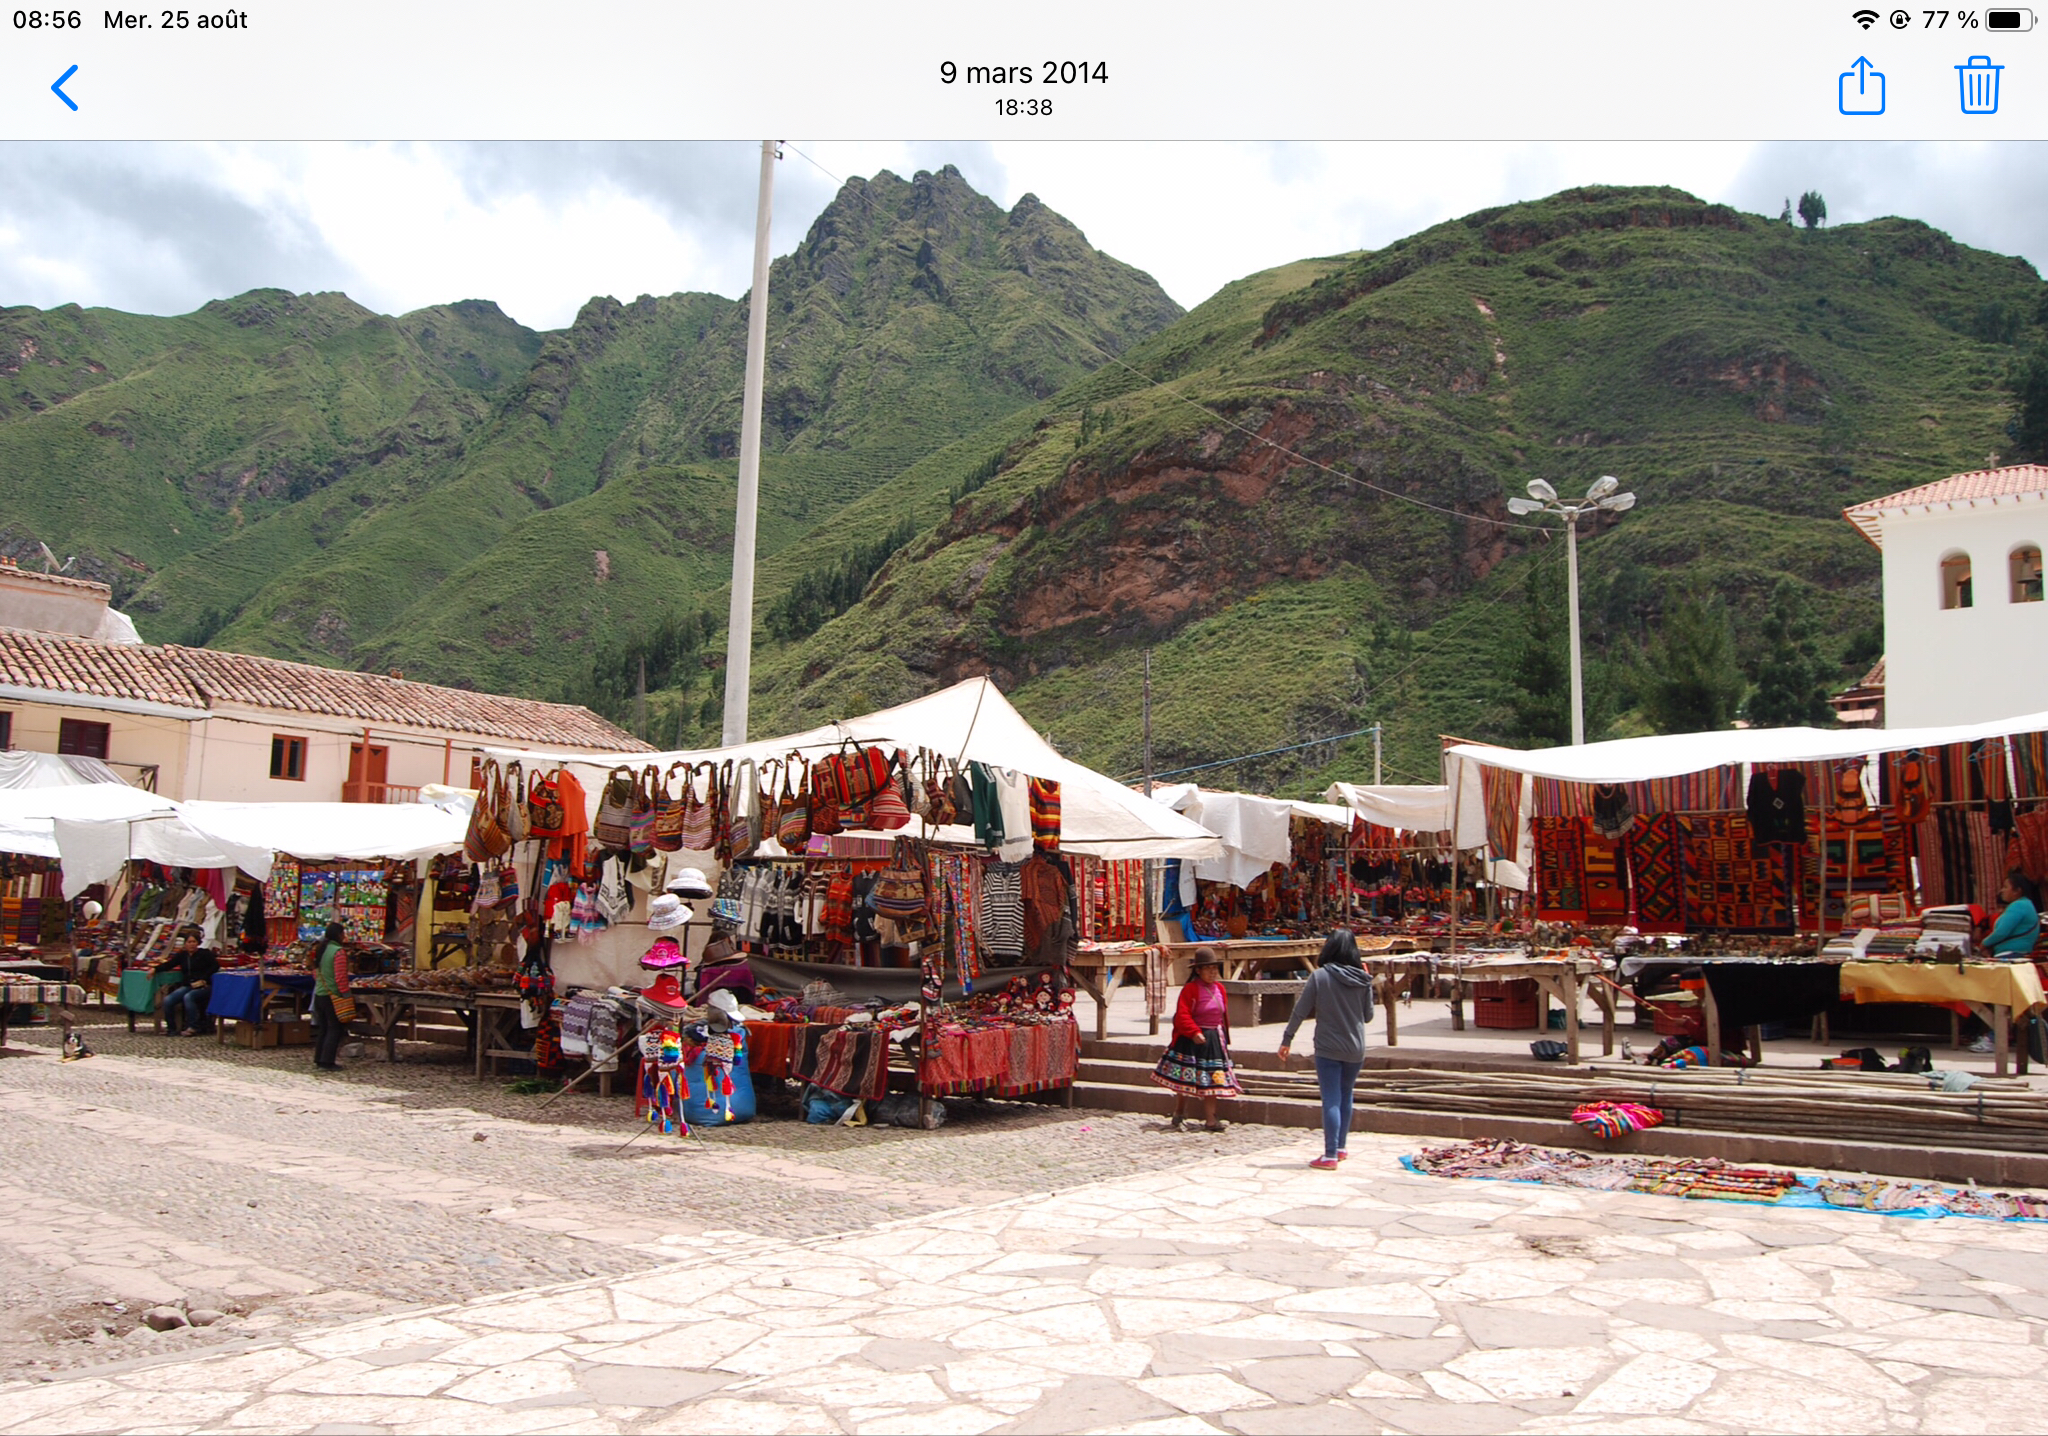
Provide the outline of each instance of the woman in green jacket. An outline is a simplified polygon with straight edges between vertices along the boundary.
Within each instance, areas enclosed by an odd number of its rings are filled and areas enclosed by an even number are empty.
[[[353,999],[349,996],[348,961],[343,939],[345,930],[338,921],[328,924],[314,960],[316,978],[312,1020],[315,1040],[313,1065],[322,1070],[338,1070],[338,1054],[346,1034],[346,1017],[353,1017]]]

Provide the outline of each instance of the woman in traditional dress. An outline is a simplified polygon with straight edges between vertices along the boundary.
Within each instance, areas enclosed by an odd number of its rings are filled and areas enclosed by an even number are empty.
[[[1195,951],[1189,980],[1181,991],[1172,1023],[1173,1040],[1154,1069],[1153,1080],[1177,1094],[1171,1124],[1173,1130],[1182,1130],[1188,1099],[1200,1100],[1206,1131],[1222,1131],[1225,1125],[1217,1119],[1216,1106],[1219,1097],[1241,1095],[1228,1050],[1229,1031],[1220,957],[1212,947],[1202,946]]]

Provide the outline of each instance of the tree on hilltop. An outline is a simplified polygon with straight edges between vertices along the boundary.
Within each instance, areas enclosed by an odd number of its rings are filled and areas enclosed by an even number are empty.
[[[1824,199],[1818,191],[1809,190],[1803,193],[1798,203],[1797,212],[1808,230],[1813,230],[1827,219],[1827,210]]]

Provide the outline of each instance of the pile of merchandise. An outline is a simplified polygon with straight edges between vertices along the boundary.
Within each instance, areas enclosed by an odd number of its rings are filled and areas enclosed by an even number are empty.
[[[1797,1175],[1789,1171],[1731,1166],[1716,1159],[1684,1159],[1603,1155],[1537,1147],[1500,1139],[1486,1139],[1442,1147],[1424,1148],[1418,1155],[1401,1159],[1410,1170],[1427,1175],[1502,1180],[1702,1199],[1776,1202],[1800,1184]]]
[[[355,978],[350,982],[353,990],[446,993],[456,995],[516,990],[518,973],[510,969],[481,967],[466,967],[399,972]]]
[[[1869,1212],[1881,1215],[1928,1218],[1961,1216],[1995,1220],[2048,1221],[2048,1196],[1950,1187],[1883,1177],[1802,1177],[1789,1171],[1731,1166],[1712,1159],[1682,1159],[1609,1155],[1535,1147],[1501,1139],[1487,1139],[1426,1149],[1401,1161],[1410,1171],[1433,1176],[1536,1183],[1598,1190]]]

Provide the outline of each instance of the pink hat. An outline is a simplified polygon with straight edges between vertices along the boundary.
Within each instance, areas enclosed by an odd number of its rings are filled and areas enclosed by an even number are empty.
[[[640,960],[640,965],[645,969],[656,972],[681,966],[686,960],[679,943],[673,937],[664,937],[657,940]]]

